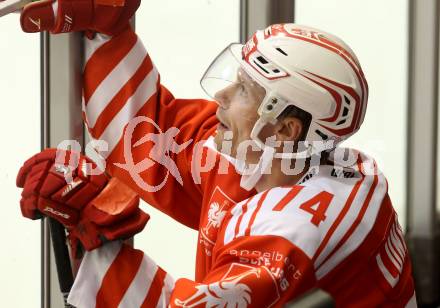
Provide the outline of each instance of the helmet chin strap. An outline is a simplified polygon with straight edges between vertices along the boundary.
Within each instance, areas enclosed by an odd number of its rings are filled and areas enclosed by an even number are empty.
[[[240,184],[241,187],[249,191],[253,189],[260,180],[263,174],[270,174],[270,170],[272,165],[273,156],[274,158],[275,149],[269,146],[265,147],[258,163],[254,165],[251,169],[246,169],[246,163],[241,160],[237,160],[237,167],[242,174]]]
[[[313,154],[317,152],[314,149],[312,143],[307,143],[307,147],[305,150],[298,152],[279,153],[275,153],[275,150],[269,145],[261,140],[258,135],[259,135],[261,131],[267,123],[271,122],[275,122],[277,120],[271,121],[265,120],[260,117],[255,124],[251,132],[251,138],[256,144],[263,152],[266,148],[270,147],[273,149],[275,158],[286,159],[304,159],[309,158]],[[275,142],[272,140],[272,144]]]
[[[253,189],[260,180],[263,174],[270,174],[270,169],[274,158],[283,159],[305,159],[309,158],[313,155],[324,151],[333,149],[335,146],[334,142],[324,142],[319,144],[322,146],[316,146],[312,143],[306,143],[307,147],[305,150],[298,152],[280,153],[276,153],[275,147],[276,141],[274,136],[268,138],[264,144],[258,136],[262,129],[269,121],[264,120],[260,117],[255,124],[251,134],[251,139],[259,149],[263,150],[263,152],[258,163],[252,166],[247,166],[246,161],[237,159],[235,161],[237,170],[242,174],[240,184],[241,187],[249,191]]]
[[[297,152],[290,152],[274,153],[274,158],[285,159],[306,159],[310,157],[315,154],[321,153],[321,152],[333,149],[336,147],[336,143],[333,139],[328,141],[317,142],[309,141],[304,141],[305,149],[301,151]],[[255,124],[251,132],[251,138],[262,151],[267,147],[272,147],[262,141],[258,136],[263,128],[268,122],[273,124],[278,120],[270,120],[264,119],[260,117]],[[274,139],[269,141],[273,144],[275,143]]]

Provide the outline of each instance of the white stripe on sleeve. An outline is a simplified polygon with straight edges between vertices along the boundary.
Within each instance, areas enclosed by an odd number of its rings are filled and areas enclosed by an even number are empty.
[[[167,274],[164,280],[164,285],[161,294],[160,298],[156,307],[159,308],[164,308],[169,306],[170,297],[175,285],[175,282],[173,278],[168,274]]]
[[[406,305],[405,308],[417,308],[416,296],[415,291],[413,295]]]
[[[126,103],[116,116],[114,117],[101,136],[97,136],[102,140],[108,142],[108,151],[100,153],[105,159],[109,156],[120,140],[125,126],[129,123],[144,105],[157,91],[156,86],[159,76],[158,72],[154,66],[150,73],[149,73],[139,86],[134,94]]]
[[[158,269],[158,267],[154,261],[145,254],[144,256],[139,269],[134,279],[131,283],[129,287],[119,305],[119,308],[123,308],[140,307],[149,291],[151,284]]]
[[[88,39],[85,39],[85,62],[83,63],[87,63],[88,61],[98,48],[100,47],[109,41],[110,41],[111,37],[103,34],[97,33],[93,39],[92,40]],[[56,3],[58,2],[54,2],[54,4]]]
[[[120,90],[135,73],[143,62],[147,54],[145,49],[141,40],[137,38],[137,41],[130,51],[106,77],[94,92],[87,103],[86,110],[88,122],[90,128],[94,127],[98,118],[103,111]],[[153,89],[157,88],[154,84]]]
[[[399,279],[399,275],[395,278],[393,277],[384,264],[380,256],[380,254],[377,254],[376,259],[378,265],[383,275],[391,287],[394,288],[394,287],[397,283]]]
[[[90,252],[86,252],[81,264],[80,268],[69,295],[68,299],[68,303],[78,308],[89,307],[93,306],[96,301],[96,296],[101,286],[104,276],[118,254],[122,246],[122,242],[111,242],[103,246]]]

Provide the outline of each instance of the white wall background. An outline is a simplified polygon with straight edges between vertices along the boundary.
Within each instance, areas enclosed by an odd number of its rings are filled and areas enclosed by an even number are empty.
[[[352,48],[359,58],[369,85],[369,98],[368,107],[363,126],[356,135],[346,141],[345,145],[356,148],[371,155],[377,160],[379,167],[388,179],[390,196],[399,215],[399,220],[405,228],[406,202],[405,198],[406,168],[407,86],[408,37],[408,0],[371,0],[367,2],[359,0],[296,0],[295,22],[323,29],[340,37]]]
[[[1,237],[0,270],[0,306],[17,308],[26,307],[40,307],[40,222],[22,218],[19,205],[20,190],[15,187],[15,180],[18,170],[26,159],[40,150],[40,62],[39,35],[22,34],[19,23],[19,15],[13,14],[0,19],[0,98],[2,109],[0,128],[1,144],[0,149],[0,192],[2,201],[0,231]]]
[[[199,85],[200,78],[211,62],[228,44],[239,40],[239,1],[235,0],[150,0],[143,3],[136,16],[136,31],[144,43],[161,75],[162,84],[168,87],[176,97],[187,98],[206,97]],[[149,206],[145,210],[151,215],[151,219],[144,231],[135,237],[135,246],[143,250],[168,272],[176,278],[182,277],[193,278],[194,274],[197,237],[197,233],[181,225]]]

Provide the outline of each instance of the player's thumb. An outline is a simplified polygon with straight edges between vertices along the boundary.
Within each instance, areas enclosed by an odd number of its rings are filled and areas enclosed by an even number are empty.
[[[20,21],[22,29],[25,32],[31,33],[45,31],[49,31],[53,29],[55,25],[55,15],[53,6],[54,0],[44,0],[42,1],[33,2],[25,6],[21,14]]]

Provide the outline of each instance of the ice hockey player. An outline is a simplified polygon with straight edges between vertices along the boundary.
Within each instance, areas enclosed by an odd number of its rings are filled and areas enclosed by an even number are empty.
[[[84,119],[92,138],[106,141],[108,148],[100,153],[105,160],[110,180],[103,174],[91,174],[97,167],[85,157],[65,151],[46,150],[27,161],[19,172],[17,183],[23,190],[21,205],[24,216],[35,219],[45,215],[56,218],[68,228],[73,247],[79,243],[87,249],[69,298],[70,303],[78,307],[232,307],[279,307],[306,291],[318,287],[330,292],[339,307],[416,307],[409,256],[396,215],[387,192],[387,181],[372,159],[363,153],[336,146],[360,129],[367,108],[368,86],[358,60],[352,50],[334,35],[315,29],[294,24],[278,24],[257,32],[245,45],[231,44],[213,62],[203,77],[201,85],[214,100],[193,99],[189,100],[176,99],[160,82],[159,74],[140,40],[127,23],[140,4],[136,1],[47,0],[29,4],[22,13],[21,20],[23,31],[32,32],[50,30],[54,33],[86,31],[84,79]],[[199,231],[195,279],[174,279],[144,253],[117,240],[129,237],[142,230],[149,217],[138,208],[137,198],[125,185],[134,190],[141,198],[183,224]]]

